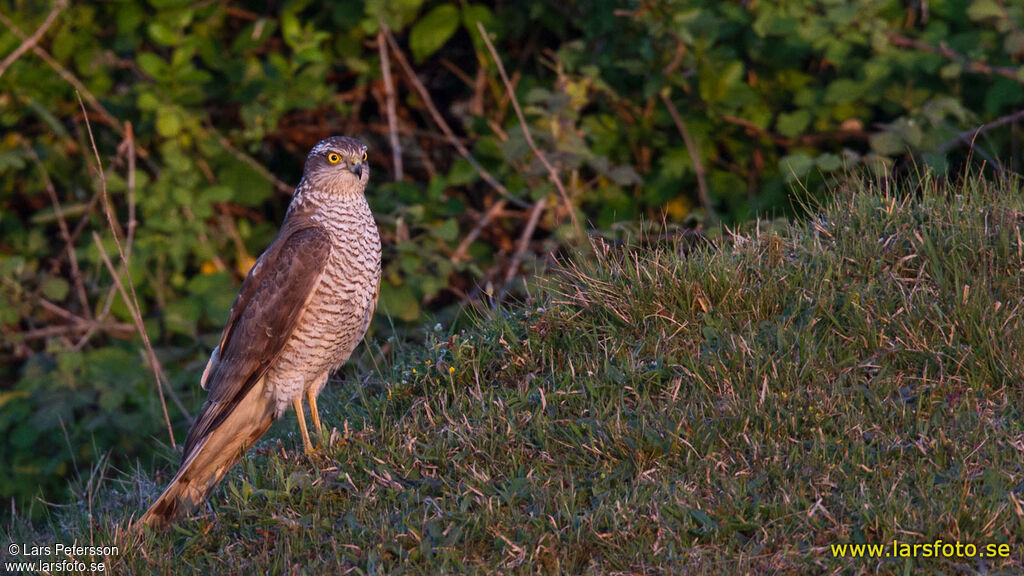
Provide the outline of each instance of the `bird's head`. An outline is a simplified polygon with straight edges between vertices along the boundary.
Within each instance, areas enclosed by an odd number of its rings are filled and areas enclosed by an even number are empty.
[[[367,161],[367,147],[357,139],[343,136],[334,136],[322,140],[314,146],[307,157],[303,178],[309,183],[320,189],[332,190],[341,193],[352,191],[362,192],[369,177],[369,167]]]

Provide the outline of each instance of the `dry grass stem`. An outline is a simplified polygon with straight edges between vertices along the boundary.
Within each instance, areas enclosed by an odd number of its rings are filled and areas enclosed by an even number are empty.
[[[554,167],[536,144],[529,129],[527,122],[514,93],[514,89],[500,58],[481,22],[477,22],[477,27],[495,62],[521,126],[523,133],[528,145],[548,171],[550,179],[558,191],[570,216],[577,237],[582,237],[583,233],[577,218],[574,207],[570,199],[558,173]]]
[[[466,159],[483,180],[502,196],[483,214],[469,234],[462,240],[450,257],[451,262],[458,262],[464,259],[470,246],[495,215],[502,210],[507,202],[526,208],[530,205],[515,197],[482,166],[456,136],[436,107],[429,92],[419,79],[405,57],[390,31],[384,28],[384,33],[392,53],[410,82],[421,98],[435,124],[441,129],[448,141],[464,159]]]
[[[0,76],[2,76],[11,65],[27,51],[33,48],[54,22],[59,13],[67,6],[67,0],[57,0],[53,8],[44,21],[32,36],[24,39],[20,45],[0,63]]]
[[[385,34],[387,30],[386,24],[381,19],[377,39],[383,83],[385,87],[386,109],[394,175],[394,181],[401,181],[403,177],[402,149],[398,131],[396,105],[396,94],[391,72],[391,66]]]
[[[510,283],[517,273],[520,263],[526,250],[529,246],[529,242],[547,205],[547,198],[541,198],[535,204],[530,213],[528,221],[518,241],[516,250],[507,269],[504,282],[504,287],[502,295],[506,292]]]
[[[684,142],[692,162],[698,185],[698,195],[701,204],[711,219],[717,219],[710,197],[706,181],[704,166],[697,148],[691,136],[687,125],[683,120],[668,94],[663,92],[660,96]]]
[[[172,447],[177,448],[166,405],[164,394],[164,388],[180,410],[187,418],[191,419],[191,415],[169,385],[163,373],[158,359],[147,334],[138,304],[138,300],[130,274],[126,274],[128,292],[124,288],[119,275],[102,245],[99,235],[94,230],[93,239],[106,266],[126,305],[131,313],[137,329],[143,341],[150,364],[156,378],[157,388]],[[106,179],[101,160],[84,103],[79,95],[79,100],[96,163],[96,169],[99,176],[100,190],[109,228],[111,232],[121,260],[126,272],[129,270],[127,259],[117,232],[116,219],[111,209],[106,189]]]

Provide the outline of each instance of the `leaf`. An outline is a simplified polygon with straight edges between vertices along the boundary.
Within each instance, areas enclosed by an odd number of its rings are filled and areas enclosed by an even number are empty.
[[[49,277],[42,285],[42,293],[49,300],[57,302],[63,301],[69,291],[69,284],[65,279],[57,277]]]
[[[17,150],[7,151],[0,153],[0,172],[9,169],[21,169],[25,164],[23,151],[15,149]]]
[[[866,86],[854,80],[847,78],[841,78],[831,83],[826,90],[825,98],[825,102],[831,104],[837,104],[853,102],[860,98],[865,92]]]
[[[419,304],[411,288],[408,284],[397,287],[388,282],[382,282],[380,287],[379,304],[381,312],[387,316],[397,317],[407,321],[411,321],[417,318],[420,312]]]
[[[643,179],[632,166],[626,165],[620,165],[622,166],[617,166],[609,171],[608,174],[612,181],[621,186],[634,185],[639,185],[643,183]]]
[[[952,62],[945,65],[938,71],[941,78],[948,80],[956,79],[962,74],[963,70],[961,64],[956,62]]]
[[[810,123],[811,119],[811,114],[806,110],[800,110],[790,113],[784,113],[780,114],[776,123],[776,127],[779,132],[785,136],[789,137],[793,137],[802,133]]]
[[[947,172],[949,168],[949,163],[945,155],[946,154],[932,153],[924,153],[922,157],[926,165],[939,174],[943,174]]]
[[[458,226],[456,220],[453,218],[449,218],[443,223],[435,227],[433,231],[434,235],[438,238],[445,241],[450,242],[454,241],[458,235]]]
[[[477,52],[483,52],[486,48],[477,27],[477,23],[481,23],[485,29],[490,30],[494,18],[490,9],[483,5],[477,4],[473,4],[462,7],[462,24],[469,35]]]
[[[254,49],[262,44],[268,39],[272,37],[276,30],[277,26],[277,21],[271,18],[262,18],[250,24],[236,35],[231,47],[231,51],[235,53],[239,53]]]
[[[1007,36],[1004,41],[1004,50],[1007,54],[1012,56],[1024,53],[1024,33],[1015,30],[1008,35]]]
[[[157,131],[161,136],[168,137],[176,136],[181,131],[181,120],[174,110],[166,108],[157,108],[157,114],[156,125]]]
[[[160,106],[160,102],[157,96],[150,92],[140,92],[137,98],[137,104],[140,109],[148,111],[157,110]]]
[[[177,44],[181,41],[179,35],[166,24],[162,22],[157,21],[151,23],[148,28],[149,36],[157,43],[166,46],[172,46]]]
[[[803,177],[812,169],[815,163],[811,157],[803,153],[795,153],[783,157],[779,162],[779,166],[784,178],[787,182],[791,182]]]
[[[491,10],[484,5],[476,4],[466,5],[462,10],[462,24],[474,39],[478,35],[477,22],[482,23],[486,29],[493,21],[493,16]]]
[[[823,171],[829,172],[839,170],[842,166],[842,160],[840,156],[831,153],[828,153],[817,156],[816,160],[817,167]]]
[[[923,135],[920,125],[914,118],[901,118],[891,124],[890,130],[897,134],[905,142],[907,146],[915,148],[920,146]]]
[[[884,156],[890,156],[902,153],[906,146],[903,140],[896,134],[892,132],[883,132],[872,135],[869,139],[869,142],[872,149],[877,153]]]
[[[262,203],[272,194],[273,188],[269,181],[247,164],[233,158],[229,158],[226,164],[216,173],[222,185],[229,187],[232,191],[233,201],[243,205],[256,206]]]
[[[970,19],[974,21],[979,21],[992,18],[1001,19],[1003,16],[1003,8],[994,0],[974,0],[971,5],[967,10],[967,14]]]
[[[138,55],[137,60],[137,64],[142,71],[155,79],[159,80],[163,79],[167,71],[167,63],[161,58],[153,53],[147,52]]]
[[[705,63],[701,66],[699,74],[699,89],[702,99],[708,102],[718,102],[729,96],[730,91],[739,89],[744,73],[743,63],[739,61],[731,61],[725,64],[712,62]]]
[[[191,297],[186,297],[170,303],[163,309],[163,317],[166,328],[169,332],[189,336],[194,336],[196,331],[196,324],[199,318],[201,311],[201,304],[198,299]]]
[[[0,409],[3,409],[5,405],[11,401],[15,400],[28,398],[31,394],[25,390],[12,390],[0,393]]]
[[[448,185],[454,187],[462,186],[474,182],[478,180],[479,175],[473,166],[466,160],[460,157],[456,159],[452,165],[446,178]]]
[[[413,25],[409,35],[410,48],[416,62],[421,62],[434,53],[449,40],[458,27],[460,21],[458,9],[451,5],[443,5],[435,8]]]
[[[1024,101],[1024,88],[1019,83],[1003,78],[999,78],[992,83],[985,95],[985,109],[990,113],[994,115],[999,115],[1006,108],[1016,108],[1018,104]]]

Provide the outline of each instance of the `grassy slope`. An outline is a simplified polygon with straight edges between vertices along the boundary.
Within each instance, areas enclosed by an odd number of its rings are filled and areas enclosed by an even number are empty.
[[[923,192],[844,191],[800,225],[754,229],[723,245],[700,248],[682,257],[674,247],[636,251],[598,248],[598,257],[579,258],[533,291],[536,303],[481,318],[476,328],[450,337],[440,332],[423,348],[400,348],[366,385],[336,384],[324,403],[329,423],[348,422],[349,439],[309,458],[300,455],[293,417],[283,420],[213,496],[211,513],[131,546],[113,522],[141,509],[159,490],[141,474],[105,485],[93,504],[103,514],[92,532],[95,543],[124,542],[117,572],[179,574],[189,570],[219,573],[423,573],[481,571],[696,573],[785,572],[1019,571],[1022,567],[1022,458],[1024,450],[1024,331],[1021,324],[1024,200],[1019,183],[994,185],[974,180],[959,188],[925,181]],[[829,543],[884,542],[1010,543],[1011,559],[850,560],[831,557]],[[89,540],[84,505],[51,521],[49,541]],[[21,541],[30,527],[14,527]]]

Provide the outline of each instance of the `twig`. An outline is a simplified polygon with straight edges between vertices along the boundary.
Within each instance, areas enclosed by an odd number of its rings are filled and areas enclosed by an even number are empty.
[[[465,236],[449,259],[454,263],[460,261],[466,254],[470,245],[473,243],[483,230],[493,219],[496,215],[504,209],[507,201],[503,198],[499,198],[482,216],[475,225],[473,229]]]
[[[507,271],[502,292],[503,295],[509,284],[515,276],[524,253],[529,245],[529,241],[533,234],[536,228],[540,218],[547,204],[546,197],[537,201],[532,210],[528,221],[520,237],[517,248]]]
[[[716,220],[717,216],[712,205],[705,178],[704,166],[699,153],[692,139],[687,126],[681,117],[677,109],[666,92],[662,92],[660,96],[674,122],[677,129],[683,139],[692,162],[698,185],[698,196],[703,207],[711,220]]]
[[[76,90],[80,98],[84,98],[110,127],[121,136],[125,137],[125,132],[120,123],[99,101],[78,78],[58,62],[45,50],[36,45],[32,45],[31,50]],[[28,37],[4,14],[0,11],[0,22],[23,41]],[[140,145],[136,144],[136,151],[140,158],[149,159],[148,151]]]
[[[962,143],[973,147],[973,141],[976,136],[998,127],[1015,122],[1024,118],[1024,110],[1019,110],[976,128],[958,132],[955,137],[939,146],[937,150],[938,153],[945,153],[957,145]]]
[[[190,414],[167,383],[158,360],[146,333],[139,310],[135,306],[132,299],[135,297],[133,285],[130,278],[130,274],[126,275],[129,285],[133,293],[129,295],[120,279],[119,275],[108,255],[97,232],[93,231],[92,234],[94,242],[104,263],[125,303],[132,315],[135,330],[142,335],[150,364],[157,381],[157,388],[165,421],[173,449],[177,447],[175,442],[164,395],[165,386],[168,394],[186,417],[191,420]]]
[[[218,206],[219,220],[221,227],[230,237],[237,253],[237,259],[238,267],[235,272],[244,276],[255,261],[246,248],[242,238],[231,214],[221,206]]]
[[[976,144],[977,136],[981,133],[972,133],[970,139],[965,142],[968,147],[968,164],[970,164],[974,154],[978,155],[990,165],[997,173],[1001,173],[1003,169],[1001,162]],[[942,121],[943,126],[952,132],[956,132],[956,128],[947,122]]]
[[[1020,69],[1012,67],[1003,67],[993,66],[981,60],[973,60],[952,50],[943,42],[937,47],[897,33],[890,32],[887,35],[896,47],[912,48],[939,55],[959,63],[968,71],[989,76],[996,75],[1016,81],[1020,83],[1021,79],[1018,75]]]
[[[61,236],[65,243],[65,248],[69,263],[73,283],[85,317],[91,320],[92,316],[87,294],[84,286],[74,245],[59,199],[52,181],[44,165],[35,150],[26,144],[25,148],[39,168],[44,181],[44,185],[53,207],[55,216]]]
[[[132,315],[136,328],[143,340],[157,384],[159,396],[172,447],[177,448],[164,396],[164,387],[186,418],[191,419],[190,415],[167,382],[146,331],[138,304],[138,300],[130,274],[126,275],[128,285],[131,292],[131,298],[121,282],[119,274],[108,257],[98,234],[94,231],[92,235],[101,256]],[[116,230],[115,221],[107,196],[105,174],[84,103],[79,95],[79,99],[96,162],[97,171],[99,175],[101,193],[108,223],[123,266],[128,270],[128,264]]]
[[[86,321],[85,319],[51,302],[43,297],[39,297],[38,301],[42,308],[44,308],[53,313],[66,319],[76,323]]]
[[[578,237],[582,237],[582,232],[572,204],[557,172],[535,143],[530,132],[524,115],[515,96],[513,87],[506,72],[502,62],[481,22],[477,22],[477,27],[495,62],[519,121],[527,143],[548,171],[550,179],[557,189],[569,213],[573,226]]]
[[[198,227],[197,238],[209,254],[211,260],[218,271],[223,271],[228,269],[227,265],[220,257],[216,248],[212,244],[207,234],[204,232],[202,227]],[[187,203],[181,206],[182,213],[185,217],[186,221],[191,224],[195,224],[197,220],[191,208]]]
[[[39,40],[51,26],[59,14],[66,6],[66,0],[57,0],[53,8],[44,21],[32,36],[26,39],[10,54],[0,63],[0,76],[2,76],[11,65],[27,51],[35,46]]]
[[[230,141],[211,124],[207,124],[204,129],[206,132],[215,137],[223,148],[239,160],[245,163],[266,179],[272,183],[275,188],[280,192],[290,195],[294,192],[294,187],[287,184],[278,178],[265,167],[252,157],[234,147]]]
[[[437,109],[430,95],[411,67],[390,31],[385,29],[385,35],[391,48],[391,52],[422,100],[433,120],[442,131],[451,145],[466,159],[483,180],[508,201],[518,206],[526,208],[529,204],[511,195],[505,186],[499,182],[472,156],[468,150],[457,137]]]
[[[721,119],[728,123],[743,127],[757,135],[771,139],[774,144],[784,147],[816,145],[825,142],[841,142],[851,140],[867,140],[872,134],[863,130],[841,130],[833,132],[804,134],[794,138],[787,137],[767,130],[748,120],[723,113]]]
[[[117,322],[108,322],[101,319],[83,318],[41,297],[37,299],[41,307],[62,318],[71,322],[71,325],[53,326],[25,332],[19,334],[25,339],[40,338],[71,333],[84,330],[90,333],[98,331],[119,332],[129,335],[135,331],[132,324]]]
[[[117,322],[91,321],[63,325],[49,326],[16,334],[25,340],[47,338],[55,336],[67,335],[89,330],[96,331],[100,331],[113,333],[118,332],[128,335],[134,332],[135,328],[132,324]]]
[[[135,199],[136,165],[134,131],[131,122],[125,122],[125,135],[117,149],[119,158],[122,154],[127,156],[128,165],[127,182],[127,193],[129,216],[127,227],[125,247],[125,262],[130,261],[132,250],[135,230],[137,226]],[[105,297],[103,306],[97,319],[101,321],[108,317],[117,291],[115,286],[111,286]],[[92,329],[83,334],[73,348],[79,351],[90,340],[96,330]],[[92,197],[86,216],[90,212],[92,207],[101,197],[98,192]],[[76,238],[81,229],[80,225],[72,237]],[[122,271],[123,267],[119,267],[118,274]]]
[[[128,166],[127,183],[128,218],[125,249],[125,262],[130,261],[132,250],[135,231],[137,227],[135,194],[136,192],[136,170],[135,143],[133,125],[129,122],[125,122],[125,139],[122,144],[127,154]]]
[[[380,29],[378,33],[377,42],[380,55],[382,76],[385,88],[386,107],[393,162],[394,178],[395,182],[403,180],[402,153],[397,124],[396,105],[396,95],[391,73],[391,69],[385,32],[387,28],[386,24],[380,19]]]

